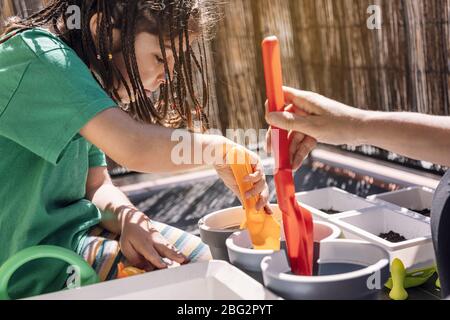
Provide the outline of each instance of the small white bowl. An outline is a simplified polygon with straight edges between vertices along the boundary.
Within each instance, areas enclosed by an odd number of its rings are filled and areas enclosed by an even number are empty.
[[[212,213],[202,218],[199,222],[200,236],[203,242],[209,246],[213,259],[229,261],[227,249],[225,243],[226,239],[235,232],[240,230],[240,226],[245,216],[245,212],[242,207],[234,207]]]
[[[262,282],[261,261],[267,256],[271,255],[276,251],[270,250],[256,250],[252,249],[252,244],[248,230],[244,230],[232,234],[226,241],[230,262],[234,265],[239,268],[258,281]],[[322,241],[340,238],[341,231],[337,226],[323,221],[314,221],[314,253],[317,261],[319,253],[320,243]],[[277,205],[271,207],[276,217],[282,215]],[[282,228],[281,236],[282,246],[286,244],[284,242],[285,240],[284,233]]]

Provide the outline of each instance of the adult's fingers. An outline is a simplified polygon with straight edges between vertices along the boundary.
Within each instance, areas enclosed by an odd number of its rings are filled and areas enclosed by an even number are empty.
[[[289,132],[289,139],[290,143],[289,148],[289,154],[291,163],[293,163],[295,155],[297,152],[300,145],[305,138],[305,135],[302,133],[294,131],[290,131],[292,132]]]
[[[288,87],[283,87],[283,90],[286,104],[291,104],[295,105],[298,109],[302,110],[308,114],[320,114],[321,112],[320,107],[314,102],[319,95],[313,92],[308,91],[304,91]]]
[[[294,131],[301,132],[308,135],[312,135],[313,132],[311,124],[307,117],[299,116],[295,114],[288,112],[274,112],[266,115],[267,122],[273,126],[290,131]]]
[[[316,147],[317,143],[315,139],[308,136],[306,136],[300,144],[294,156],[292,163],[293,170],[298,170],[303,162],[312,150]]]
[[[291,104],[287,106],[284,111],[294,113],[299,116],[308,116],[309,114],[305,111],[299,108],[292,104]]]
[[[271,151],[272,145],[272,129],[270,126],[266,134],[266,136],[265,148],[265,152],[269,155],[271,154],[272,150]]]

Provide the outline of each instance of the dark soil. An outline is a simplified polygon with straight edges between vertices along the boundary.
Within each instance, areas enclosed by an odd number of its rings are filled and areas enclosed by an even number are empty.
[[[341,211],[337,211],[332,208],[327,210],[326,209],[322,209],[320,210],[330,215],[333,215],[341,213]]]
[[[430,217],[431,215],[431,211],[430,209],[416,210],[411,209],[409,210],[414,211],[418,213],[427,217]]]
[[[393,243],[397,243],[402,242],[407,240],[404,236],[400,235],[400,234],[393,231],[389,231],[388,233],[382,233],[378,236],[381,238],[388,241]]]

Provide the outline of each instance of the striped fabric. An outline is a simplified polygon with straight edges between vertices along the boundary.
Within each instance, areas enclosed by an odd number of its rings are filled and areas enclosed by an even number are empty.
[[[95,227],[87,236],[82,239],[78,248],[77,253],[81,255],[96,271],[102,281],[115,279],[117,275],[117,267],[118,263],[122,262],[127,265],[126,259],[121,253],[117,235],[111,233],[100,227]],[[197,237],[179,229],[169,226],[165,224],[152,221],[152,225],[172,244],[192,262],[207,261],[212,259],[209,248]]]

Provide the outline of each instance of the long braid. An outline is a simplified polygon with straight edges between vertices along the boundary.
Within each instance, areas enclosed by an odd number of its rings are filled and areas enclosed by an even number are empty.
[[[183,38],[178,36],[179,40],[178,45],[178,51],[175,42],[173,23],[173,15],[170,15],[169,23],[170,27],[169,35],[171,43],[171,46],[175,62],[175,66],[174,66],[176,74],[177,84],[176,86],[178,103],[177,106],[178,110],[184,110],[185,101],[182,90],[182,87],[184,87],[184,80],[182,76],[182,71],[181,64],[183,52]],[[178,21],[177,25],[176,30],[181,30],[183,27],[183,23],[182,19],[178,18],[177,21]],[[175,14],[181,14],[180,10],[179,8]],[[180,1],[180,6],[184,5],[183,4],[183,0]]]
[[[184,67],[184,73],[187,80],[187,88],[190,95],[190,97],[194,105],[194,109],[196,112],[198,117],[198,109],[199,103],[197,98],[195,94],[195,91],[193,85],[193,79],[192,66],[191,59],[192,53],[191,51],[192,49],[190,45],[187,45],[186,56]],[[186,43],[190,44],[188,30],[185,30]]]
[[[167,55],[164,40],[164,35],[162,31],[165,24],[165,16],[161,13],[158,20],[158,23],[160,27],[159,37],[159,41],[163,59],[165,61],[164,66],[165,70],[166,80],[165,86],[167,86],[167,90],[165,92],[164,100],[159,103],[163,105],[164,112],[166,112],[171,102],[175,103],[175,99],[174,95],[175,89],[174,90],[173,80],[170,71],[167,60]],[[189,121],[189,115],[185,115],[181,114],[182,118],[183,116],[187,117],[187,121]],[[169,28],[173,27],[169,23]],[[171,10],[169,17],[173,12]]]
[[[202,63],[200,72],[202,81],[202,89],[203,99],[202,103],[203,107],[200,111],[201,113],[202,123],[204,123],[204,129],[206,130],[210,128],[210,126],[207,114],[209,114],[210,110],[210,100],[209,98],[210,94],[209,87],[210,89],[208,63],[207,58],[207,54],[204,37],[202,39],[201,44],[202,45],[198,44],[200,55],[204,57],[204,63]],[[194,60],[196,59],[194,54]]]
[[[124,9],[123,16],[123,25],[127,27],[122,28],[122,44],[123,52],[125,63],[129,77],[132,87],[132,95],[130,98],[130,102],[131,110],[135,113],[137,117],[143,120],[145,119],[142,112],[142,108],[139,108],[139,104],[141,101],[139,95],[140,93],[138,89],[137,77],[139,77],[139,74],[136,74],[134,69],[132,65],[132,51],[134,51],[135,34],[134,32],[137,21],[133,17],[133,5],[128,4]],[[136,3],[136,0],[132,0],[131,3]],[[129,20],[129,24],[125,23]]]

